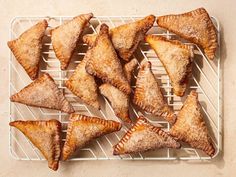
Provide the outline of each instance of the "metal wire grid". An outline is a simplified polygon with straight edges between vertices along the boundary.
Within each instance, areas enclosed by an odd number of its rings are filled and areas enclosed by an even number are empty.
[[[209,61],[198,46],[179,39],[185,43],[194,46],[194,51],[196,58],[193,62],[193,75],[190,79],[190,83],[189,90],[196,89],[199,94],[199,98],[201,102],[203,112],[212,131],[213,142],[216,148],[216,153],[213,158],[218,155],[221,147],[221,104],[220,89],[221,85],[220,80],[220,46],[218,49],[217,58],[213,61]],[[105,136],[94,141],[87,147],[78,151],[78,154],[74,156],[71,160],[103,160],[112,159],[135,160],[174,160],[178,159],[187,160],[202,159],[207,160],[212,159],[201,152],[185,145],[179,150],[168,149],[170,148],[144,153],[140,153],[133,155],[112,156],[112,146],[118,142],[129,127],[124,125],[120,132]],[[42,57],[44,66],[41,67],[41,72],[48,72],[54,79],[57,83],[60,89],[64,91],[65,95],[71,102],[77,112],[82,114],[93,115],[113,120],[120,121],[115,115],[109,102],[105,97],[102,97],[103,105],[99,112],[84,104],[79,100],[73,100],[76,98],[64,85],[64,81],[68,79],[70,73],[74,71],[75,66],[70,67],[65,71],[60,70],[60,66],[59,62],[56,58],[50,40],[50,35],[46,34],[49,40],[44,43],[43,53]],[[154,52],[147,43],[142,42],[137,52],[134,56],[135,58],[149,60],[152,64],[152,69],[161,85],[168,103],[178,113],[185,98],[180,98],[174,95],[170,81],[162,65]],[[65,135],[66,131],[65,125],[68,123],[68,115],[59,111],[54,111],[45,109],[29,107],[29,106],[9,102],[10,112],[10,121],[21,119],[44,119],[55,118],[62,122],[63,126],[63,132]],[[41,154],[26,137],[14,129],[10,128],[9,146],[10,153],[13,158],[20,160],[45,160]],[[53,27],[61,24],[65,21],[73,17],[62,17],[17,17],[12,20],[10,31],[10,40],[18,37],[23,31],[27,29],[27,25],[31,26],[38,21],[45,18],[49,20],[49,26]],[[30,80],[12,54],[11,52],[9,65],[10,69],[10,84],[9,89],[10,96],[31,82]],[[86,33],[96,32],[96,26],[102,23],[107,23],[111,28],[116,26],[142,18],[137,16],[101,16],[92,18]],[[161,124],[165,130],[169,131],[170,127],[169,123],[163,120],[157,119],[153,119],[152,115],[143,112],[133,105],[131,105],[130,109],[132,117],[136,117],[143,113],[154,125]],[[154,25],[149,33],[166,37],[170,39],[179,38],[175,35]],[[76,66],[86,53],[86,50],[78,50],[76,58],[72,63]],[[211,17],[218,31],[218,41],[220,41],[220,30],[219,23],[216,18]],[[86,48],[86,44],[79,42],[78,48]],[[136,78],[137,70],[134,74],[134,78]]]

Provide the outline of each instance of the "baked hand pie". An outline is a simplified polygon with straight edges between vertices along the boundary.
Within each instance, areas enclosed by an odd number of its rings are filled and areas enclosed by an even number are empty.
[[[46,108],[59,110],[68,113],[73,113],[74,111],[73,107],[72,106],[66,99],[62,92],[61,92],[52,78],[49,74],[45,73],[40,77],[24,88],[19,92],[11,96],[10,99],[13,102],[17,102],[31,106]]]
[[[87,104],[94,107],[94,108],[98,109],[100,108],[98,100],[97,85],[95,81],[94,77],[86,72],[85,67],[87,62],[90,58],[90,48],[85,55],[83,60],[79,63],[71,77],[66,81],[65,82],[66,87],[70,90],[77,96]]]
[[[100,31],[96,39],[95,44],[91,50],[91,59],[88,60],[86,64],[86,70],[88,73],[101,79],[105,82],[107,82],[118,88],[120,90],[127,94],[131,93],[131,88],[124,74],[122,66],[113,46],[108,33],[109,28],[106,24],[102,24],[101,27]]]
[[[171,83],[173,87],[174,94],[178,96],[183,96],[187,87],[188,79],[192,72],[192,62],[193,54],[192,47],[175,40],[169,40],[163,37],[152,35],[146,35],[146,40],[154,50],[164,67],[169,77],[170,77]]]
[[[161,16],[157,18],[157,22],[158,26],[159,26],[179,35],[179,36],[192,42],[202,47],[203,48],[206,55],[209,59],[214,59],[215,54],[217,47],[217,32],[213,23],[207,12],[204,8],[199,8],[197,9],[186,13],[175,15],[169,15]]]
[[[151,63],[147,61],[143,61],[141,64],[138,74],[136,82],[136,85],[134,93],[133,103],[135,104],[145,111],[153,114],[158,116],[162,116],[165,119],[170,123],[173,124],[175,121],[176,117],[173,111],[168,105],[165,100],[160,88],[154,75],[152,72],[151,67]]]
[[[143,117],[142,116],[137,119],[137,121],[133,127],[129,130],[126,133],[123,137],[119,142],[118,144],[113,147],[114,151],[113,152],[114,155],[118,155],[134,153],[142,152],[163,148],[180,148],[181,145],[172,137],[167,133],[164,131],[159,127],[154,126]]]
[[[137,58],[136,60],[135,58],[129,61],[129,62],[124,65],[124,72],[127,79],[129,83],[131,83],[132,75],[133,71],[136,67],[138,64]]]
[[[128,62],[137,48],[141,40],[142,41],[143,40],[145,35],[148,30],[152,27],[155,20],[155,16],[151,15],[139,20],[113,28],[110,31],[111,40],[116,50],[119,57]],[[88,34],[83,37],[83,41],[88,44],[88,45],[93,46],[96,38],[96,34]]]
[[[121,129],[121,123],[110,120],[105,120],[100,118],[87,116],[78,114],[71,114],[70,118],[70,122],[69,122],[67,131],[66,140],[64,145],[62,154],[62,158],[64,161],[68,159],[77,149],[81,149],[82,148],[90,142],[91,140],[102,136],[113,132],[118,131]]]
[[[129,116],[129,107],[130,95],[128,95],[118,89],[110,84],[106,83],[104,83],[99,87],[100,93],[106,97],[109,101],[110,102],[115,114],[118,117],[125,122],[130,123],[131,123],[131,120]],[[135,67],[137,66],[138,62],[136,59],[132,59],[131,61],[125,64],[124,69],[125,74],[128,81],[129,83],[131,80],[131,74]]]
[[[21,131],[34,145],[36,147],[39,149],[48,162],[48,167],[55,171],[58,169],[61,151],[61,124],[59,121],[55,120],[50,120],[44,121],[46,120],[27,121],[24,121],[18,120],[20,121],[14,121],[9,123],[9,125],[14,127]]]
[[[51,37],[53,48],[55,52],[56,56],[60,61],[62,70],[65,70],[69,64],[71,58],[73,54],[77,44],[77,42],[85,27],[89,21],[93,16],[92,12],[87,14],[82,14],[73,18],[73,19],[59,26],[52,30],[51,31]]]
[[[108,99],[111,104],[111,108],[112,107],[115,114],[118,117],[125,122],[130,123],[131,123],[131,120],[129,116],[129,95],[126,94],[115,87],[107,83],[104,83],[99,87],[100,93]]]
[[[213,147],[212,141],[208,133],[207,127],[203,118],[203,116],[201,113],[201,108],[200,104],[198,100],[198,95],[195,91],[191,91],[183,105],[178,115],[176,122],[172,127],[170,131],[171,135],[178,138],[178,140],[188,143],[191,147],[203,150],[204,152],[210,156],[213,156],[215,152],[214,145]]]
[[[16,59],[22,66],[32,80],[36,79],[38,76],[39,67],[39,63],[41,58],[42,44],[42,40],[45,33],[46,27],[47,29],[48,24],[46,20],[42,20],[20,35],[17,39],[10,41],[7,43],[9,47],[14,55]]]

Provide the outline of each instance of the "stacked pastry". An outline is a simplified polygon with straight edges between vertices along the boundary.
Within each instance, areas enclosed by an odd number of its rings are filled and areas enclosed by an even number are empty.
[[[204,120],[196,91],[191,91],[177,116],[165,99],[161,89],[152,71],[151,63],[147,61],[142,61],[139,67],[134,93],[132,94],[131,83],[133,71],[139,62],[133,59],[133,55],[142,40],[146,40],[154,50],[165,69],[170,79],[174,94],[178,96],[183,96],[187,90],[188,79],[192,72],[191,65],[194,56],[192,46],[184,44],[179,41],[153,35],[146,35],[147,31],[153,26],[155,18],[152,14],[140,20],[110,29],[106,24],[101,24],[98,34],[83,35],[83,41],[89,45],[87,52],[72,74],[65,83],[66,87],[86,104],[100,110],[98,90],[110,103],[116,116],[123,121],[132,125],[120,141],[114,147],[113,155],[118,155],[142,152],[162,148],[180,148],[181,144],[177,141],[188,143],[191,147],[203,150],[208,156],[213,156],[215,151]],[[40,58],[41,60],[42,41],[47,25],[47,21],[43,20],[32,27],[21,35],[18,39],[8,42],[9,47],[17,60],[25,70],[33,82],[11,97],[11,101],[33,106],[59,110],[70,114],[68,123],[66,141],[61,149],[61,123],[56,120],[18,121],[11,122],[10,125],[15,127],[25,134],[42,153],[48,161],[49,168],[57,171],[60,158],[67,160],[78,149],[82,148],[94,139],[121,129],[122,124],[111,120],[106,120],[96,117],[91,117],[79,114],[72,114],[75,110],[58,87],[53,79],[49,74],[45,73],[38,77]],[[203,48],[206,55],[209,59],[213,59],[217,44],[216,31],[210,18],[205,9],[201,8],[190,12],[178,15],[167,15],[156,18],[158,25]],[[65,70],[69,64],[77,43],[84,29],[94,15],[90,13],[80,15],[50,31],[54,51],[61,64],[61,69]],[[166,120],[172,125],[170,132],[166,132],[160,127],[152,125],[145,117],[139,116],[133,125],[129,114],[130,101],[142,110]],[[103,81],[101,85],[97,84],[96,79]]]

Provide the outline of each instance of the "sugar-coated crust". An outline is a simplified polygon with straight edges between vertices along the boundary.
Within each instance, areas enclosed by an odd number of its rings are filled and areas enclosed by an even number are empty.
[[[10,99],[13,102],[18,102],[30,106],[46,108],[60,110],[67,113],[73,113],[74,111],[72,105],[68,102],[63,94],[58,88],[52,77],[47,73],[44,73],[43,75],[24,88],[19,92],[11,96]]]
[[[14,40],[10,41],[7,42],[8,46],[11,50],[18,62],[20,63],[27,73],[32,80],[36,79],[38,76],[39,64],[40,58],[41,60],[42,43],[42,39],[43,37],[48,24],[46,20],[42,20],[30,28],[20,35],[20,37]]]
[[[132,77],[132,73],[134,69],[135,69],[138,64],[137,58],[136,60],[135,58],[129,61],[129,62],[124,65],[124,72],[127,79],[130,84]]]
[[[89,21],[93,16],[92,12],[87,14],[82,14],[73,18],[73,19],[59,26],[52,30],[51,29],[52,39],[52,43],[56,56],[60,61],[62,70],[66,69],[69,64],[71,58],[76,47],[77,42],[85,27]]]
[[[99,87],[100,93],[106,97],[109,101],[110,102],[116,116],[123,120],[124,122],[131,123],[131,120],[129,116],[129,95],[127,95],[115,87],[110,84],[104,83],[106,84],[103,84]]]
[[[61,152],[61,124],[59,121],[55,120],[45,120],[27,121],[23,121],[19,120],[19,121],[10,122],[9,125],[15,127],[21,131],[41,152],[48,161],[48,167],[56,171],[58,169],[60,156]]]
[[[176,122],[172,127],[170,131],[170,134],[175,137],[179,140],[188,143],[191,147],[203,150],[204,152],[210,156],[213,156],[215,152],[215,149],[212,143],[212,141],[208,133],[207,127],[205,124],[205,122],[201,113],[201,107],[199,102],[198,101],[198,95],[196,91],[191,91],[191,92],[184,103],[178,115]]]
[[[129,61],[133,54],[137,48],[141,40],[142,41],[143,40],[145,35],[148,30],[152,27],[155,20],[155,16],[154,15],[150,15],[148,16],[135,22],[129,23],[130,24],[125,24],[115,28],[111,29],[111,36],[112,42],[119,56],[126,61]],[[121,42],[123,39],[125,35],[125,42]]]
[[[147,35],[145,39],[150,45],[154,50],[160,60],[165,68],[166,71],[171,80],[174,92],[177,96],[183,96],[186,90],[188,82],[188,79],[192,73],[192,59],[194,54],[193,53],[193,47],[189,45],[186,45],[176,40],[169,40],[164,37],[152,35]]]
[[[68,125],[66,140],[63,148],[62,157],[63,160],[67,160],[73,153],[77,149],[79,149],[83,147],[91,141],[91,140],[99,137],[113,132],[118,131],[121,129],[121,123],[110,120],[106,120],[96,117],[92,117],[79,114],[71,114],[69,120],[70,118],[70,122]]]
[[[118,122],[111,120],[106,120],[101,118],[89,116],[84,115],[80,114],[76,114],[74,113],[70,115],[69,120],[72,121],[84,121],[90,123],[102,124],[103,125],[108,128],[112,128],[117,131],[119,131],[121,129],[122,125]]]
[[[97,77],[103,80],[103,82],[107,82],[111,84],[127,94],[131,94],[131,88],[125,76],[120,62],[115,51],[111,42],[110,39],[108,32],[109,28],[106,24],[102,24],[101,29],[97,38],[96,39],[94,47],[91,50],[91,58],[87,63],[85,68],[88,73]]]
[[[142,109],[148,112],[158,116],[162,116],[164,118],[172,124],[175,122],[176,116],[173,111],[168,105],[164,99],[164,98],[156,80],[151,70],[151,63],[149,62],[145,62],[145,61],[141,63],[141,65],[137,78],[135,91],[134,92],[133,103],[140,107]]]
[[[71,76],[66,82],[65,80],[65,85],[70,91],[81,99],[87,104],[97,109],[100,109],[100,106],[98,100],[97,85],[95,81],[94,77],[87,73],[85,69],[86,62],[90,59],[90,50],[88,50],[83,60],[79,63],[74,72]]]
[[[144,152],[149,150],[153,150],[157,148],[169,147],[170,148],[180,148],[180,144],[177,142],[169,135],[159,127],[154,126],[145,118],[141,116],[137,120],[137,121],[133,127],[129,130],[126,133],[119,142],[118,144],[113,147],[113,154],[115,155],[119,155],[133,153]],[[140,140],[138,136],[138,134],[143,135],[141,134],[147,133],[145,137],[144,137]],[[142,146],[138,147],[137,144],[141,141],[144,146]],[[129,143],[129,140],[131,144],[128,149],[126,145]],[[157,142],[155,141],[160,141],[156,145]],[[132,141],[131,138],[135,138]],[[154,138],[150,138],[154,136],[155,134]],[[136,136],[136,138],[133,137]]]
[[[214,59],[215,53],[218,45],[217,42],[217,32],[213,23],[207,12],[204,8],[199,8],[197,9],[186,13],[175,15],[169,15],[161,16],[157,18],[157,24],[161,27],[165,28],[174,33],[196,44],[201,46],[203,48],[206,55],[209,59]]]
[[[109,101],[110,102],[116,116],[123,120],[124,122],[131,123],[131,120],[129,116],[129,107],[130,95],[128,95],[124,93],[115,87],[110,84],[107,83],[100,85],[99,89],[102,95],[104,95]],[[137,66],[138,62],[136,59],[132,59],[132,60],[125,64],[124,67],[124,72],[127,79],[130,84],[131,81],[132,73],[136,66]]]
[[[111,29],[110,32],[111,40],[117,53],[119,57],[128,62],[137,48],[141,40],[142,41],[143,40],[146,33],[153,25],[155,20],[155,16],[153,15],[149,15],[142,19],[122,25],[119,26]],[[88,34],[83,37],[83,41],[89,45],[89,46],[93,46],[96,39],[97,34]]]
[[[193,49],[191,45],[188,45],[181,42],[177,40],[170,40],[165,37],[161,36],[153,35],[146,35],[145,40],[148,41],[150,39],[157,40],[161,40],[169,43],[174,44],[181,48],[191,50]],[[191,51],[192,52],[191,54],[193,58],[194,53],[193,55],[193,51]]]

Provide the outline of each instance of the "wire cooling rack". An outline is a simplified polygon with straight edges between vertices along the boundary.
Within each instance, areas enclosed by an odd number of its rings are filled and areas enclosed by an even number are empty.
[[[195,57],[193,63],[193,74],[190,81],[188,93],[194,89],[199,93],[199,98],[202,108],[203,113],[216,149],[216,153],[213,158],[219,154],[221,147],[221,90],[220,55],[220,42],[219,45],[216,57],[213,61],[208,60],[199,47],[186,41],[179,39],[176,35],[158,27],[157,28],[156,23],[148,33],[157,35],[164,36],[170,39],[178,39],[187,44],[194,46]],[[136,160],[173,160],[180,159],[184,160],[205,159],[212,159],[200,151],[189,147],[188,145],[183,144],[181,149],[160,149],[155,151],[130,155],[112,156],[112,146],[116,144],[122,137],[129,126],[125,125],[120,132],[104,136],[91,142],[87,147],[77,151],[71,160],[104,160],[113,159]],[[120,121],[115,115],[110,104],[106,98],[100,96],[101,110],[96,110],[84,104],[64,86],[64,82],[73,72],[75,67],[83,58],[87,50],[88,46],[81,41],[79,41],[77,50],[72,58],[70,65],[66,71],[60,70],[60,64],[53,51],[49,33],[45,34],[42,56],[42,60],[40,68],[41,73],[46,72],[50,74],[78,113],[97,116],[106,119],[111,119]],[[135,53],[133,58],[137,58],[139,62],[142,60],[149,60],[152,64],[152,69],[161,87],[168,104],[169,104],[177,114],[187,96],[181,98],[173,94],[173,90],[169,79],[162,65],[152,49],[150,49],[149,45],[143,41]],[[56,119],[62,122],[63,128],[63,141],[65,141],[66,125],[68,122],[68,114],[56,111],[40,108],[36,108],[16,103],[9,103],[10,111],[10,121],[22,119],[24,120],[49,119]],[[10,128],[9,143],[9,149],[12,157],[19,160],[45,160],[41,154],[23,134],[13,128]],[[10,30],[10,40],[17,38],[20,34],[38,21],[43,19],[47,19],[49,23],[49,29],[59,25],[73,17],[67,17],[56,16],[54,17],[17,17],[12,20]],[[10,69],[10,81],[9,85],[10,95],[14,94],[30,83],[31,81],[24,70],[16,60],[11,52],[9,65]],[[143,17],[133,16],[99,16],[91,19],[90,23],[83,33],[96,33],[96,28],[99,24],[104,23],[108,24],[111,28],[119,25],[137,20]],[[139,115],[145,115],[154,125],[161,124],[164,130],[168,131],[170,127],[169,123],[159,118],[144,112],[131,104],[130,107],[130,113],[133,120]],[[215,25],[218,32],[218,41],[220,41],[220,29],[218,19],[211,17]],[[134,73],[134,78],[136,78],[138,67]],[[132,81],[133,86],[136,82]]]

